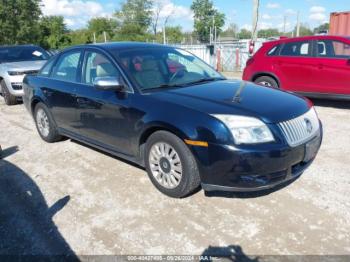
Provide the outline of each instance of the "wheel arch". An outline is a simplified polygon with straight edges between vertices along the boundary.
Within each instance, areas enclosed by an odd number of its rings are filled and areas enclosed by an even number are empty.
[[[267,76],[273,78],[277,83],[280,88],[281,88],[281,83],[279,77],[274,74],[275,73],[267,72],[257,72],[259,73],[255,73],[251,79],[252,83],[253,82],[258,78],[263,76]]]
[[[38,97],[34,97],[31,102],[30,107],[32,115],[34,115],[34,111],[37,104],[40,103],[40,102],[46,104]]]
[[[166,131],[175,135],[181,139],[182,140],[186,139],[188,136],[178,128],[175,127],[169,124],[160,122],[158,122],[147,126],[141,131],[141,135],[139,137],[138,144],[139,156],[142,163],[144,166],[144,151],[146,143],[150,136],[156,132],[161,131]]]

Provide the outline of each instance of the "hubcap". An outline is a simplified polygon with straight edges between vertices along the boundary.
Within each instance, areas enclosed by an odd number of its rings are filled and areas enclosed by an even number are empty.
[[[271,87],[272,86],[271,83],[270,83],[266,81],[261,81],[263,82],[259,82],[259,84],[264,86]]]
[[[180,183],[182,178],[183,169],[182,168],[182,164],[179,155],[173,147],[166,143],[161,142],[153,145],[150,151],[149,160],[151,171],[153,176],[160,185],[168,189],[173,189],[177,187]]]
[[[49,122],[48,118],[44,110],[40,108],[37,112],[36,119],[37,124],[39,131],[40,132],[42,136],[46,137],[48,136],[50,131]]]

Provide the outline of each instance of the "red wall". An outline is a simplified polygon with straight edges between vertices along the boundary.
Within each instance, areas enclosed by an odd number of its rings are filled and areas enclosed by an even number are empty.
[[[330,22],[330,27],[329,34],[331,35],[335,35],[350,36],[350,11],[348,12],[347,12],[335,13],[337,12],[331,13]]]

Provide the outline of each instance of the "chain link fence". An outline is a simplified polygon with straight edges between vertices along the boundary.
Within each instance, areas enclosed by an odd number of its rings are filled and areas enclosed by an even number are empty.
[[[249,50],[249,46],[250,40],[241,40],[236,42],[228,44],[224,43],[218,43],[213,46],[203,44],[197,45],[177,45],[177,46],[190,52],[197,56],[206,62],[219,71],[226,72],[239,72],[243,71],[247,61],[250,57]],[[259,49],[266,40],[264,39],[259,39],[255,44],[255,52]]]

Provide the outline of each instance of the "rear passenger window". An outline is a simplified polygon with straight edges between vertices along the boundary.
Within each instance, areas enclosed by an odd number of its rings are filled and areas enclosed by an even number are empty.
[[[76,82],[77,72],[79,64],[81,52],[79,51],[73,51],[68,53],[62,54],[57,63],[54,70],[52,77],[56,79],[71,82]]]
[[[280,54],[282,56],[309,56],[311,53],[311,46],[310,42],[306,41],[304,42],[294,42],[286,43],[283,47]]]
[[[272,49],[271,48],[267,54],[269,56],[277,56],[280,48],[280,45],[278,45],[274,46]]]
[[[319,57],[336,58],[341,58],[348,59],[350,56],[350,45],[339,41],[327,40],[320,40],[318,41],[317,42],[317,54]]]

